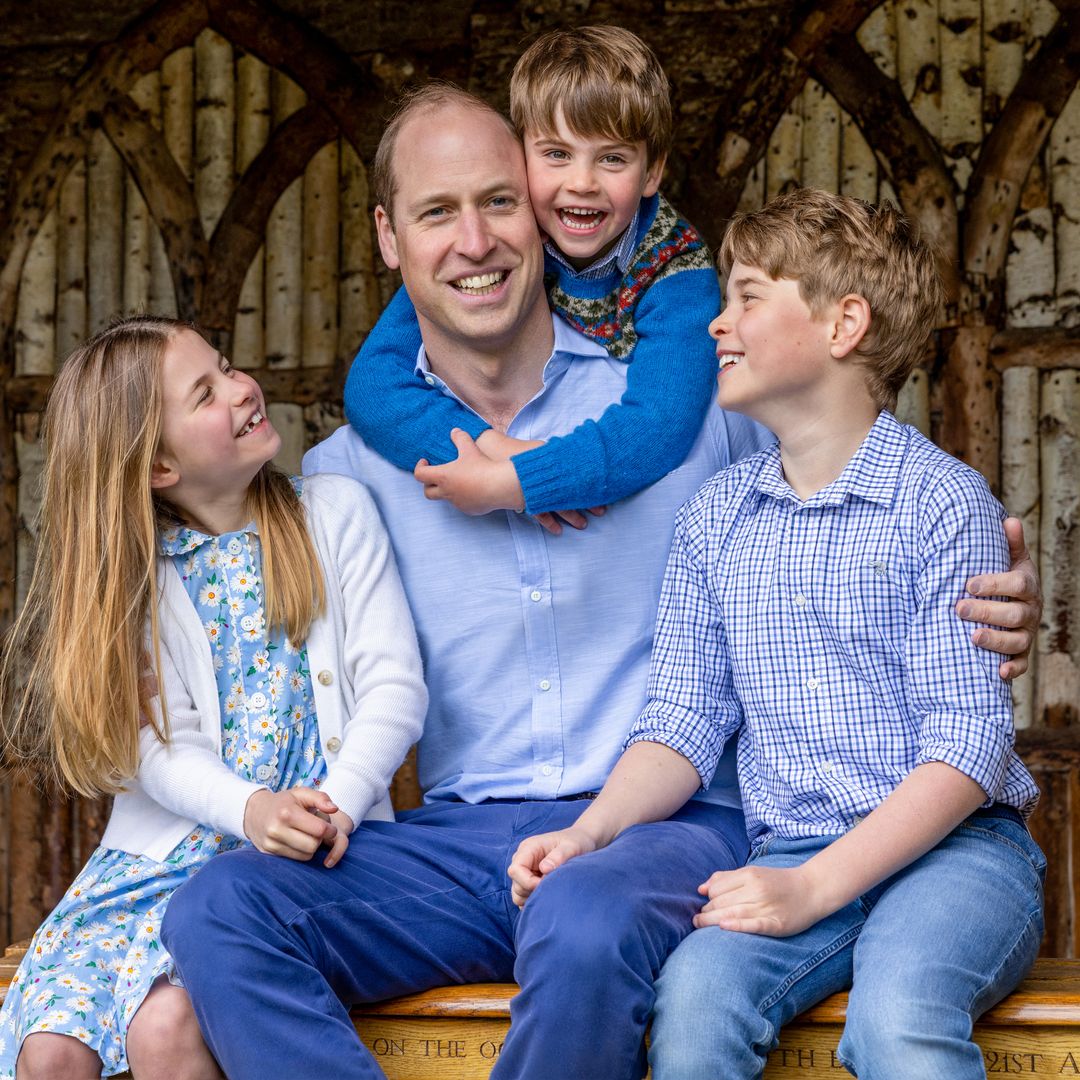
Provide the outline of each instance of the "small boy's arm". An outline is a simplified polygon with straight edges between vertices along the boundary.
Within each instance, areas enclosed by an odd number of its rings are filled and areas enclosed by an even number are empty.
[[[716,351],[707,331],[708,324],[720,312],[721,300],[718,280],[712,267],[674,272],[650,286],[638,303],[634,325],[639,339],[629,359],[626,388],[621,401],[608,407],[597,421],[588,420],[574,430],[512,459],[525,497],[525,508],[531,513],[607,505],[637,493],[680,465],[692,448],[715,392]]]
[[[345,384],[344,403],[347,419],[371,448],[400,468],[412,470],[420,458],[442,465],[457,455],[449,434],[453,428],[461,428],[475,438],[490,427],[485,421],[453,399],[427,385],[414,371],[421,338],[415,311],[403,286],[395,294],[353,361]]]
[[[698,890],[710,898],[693,921],[696,927],[717,926],[733,931],[783,937],[801,932],[841,908],[932,849],[986,800],[986,793],[974,780],[944,762],[929,762],[916,767],[879,806],[859,824],[802,865],[791,869],[752,866],[714,873]]]

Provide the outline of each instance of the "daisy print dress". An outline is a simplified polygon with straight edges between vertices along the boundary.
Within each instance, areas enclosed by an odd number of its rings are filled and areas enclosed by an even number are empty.
[[[13,1077],[22,1039],[37,1031],[71,1035],[93,1048],[102,1059],[104,1077],[127,1070],[125,1046],[128,1025],[157,977],[170,975],[172,962],[160,943],[160,926],[172,892],[215,854],[247,842],[198,826],[161,863],[137,854],[99,847],[34,938],[9,989],[0,1016],[0,1077]],[[306,651],[289,643],[283,632],[267,635],[262,602],[260,544],[253,525],[242,531],[213,537],[189,528],[173,528],[162,533],[159,546],[182,579],[210,641],[221,708],[223,760],[240,776],[276,790],[302,785],[318,787],[325,777]]]

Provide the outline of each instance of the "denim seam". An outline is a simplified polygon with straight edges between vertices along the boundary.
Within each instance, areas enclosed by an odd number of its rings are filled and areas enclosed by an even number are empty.
[[[1031,852],[1008,836],[984,825],[964,821],[960,827],[967,830],[976,832],[987,838],[995,841],[1008,847],[1023,857],[1026,862],[1037,874],[1041,874],[1040,869],[1032,857]]]
[[[1034,923],[1041,917],[1041,911],[1038,907],[1029,913],[1028,919],[1016,939],[1013,945],[1003,957],[984,986],[969,1000],[966,1006],[966,1010],[970,1016],[975,999],[991,985],[995,983],[1003,970],[1028,938]]]
[[[849,928],[826,948],[818,951],[790,974],[759,1007],[761,1012],[770,1009],[790,990],[792,986],[827,959],[837,954],[860,934],[863,924]]]

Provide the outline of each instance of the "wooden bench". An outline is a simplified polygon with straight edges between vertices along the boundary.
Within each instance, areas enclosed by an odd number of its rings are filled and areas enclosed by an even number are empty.
[[[517,988],[510,983],[446,987],[352,1010],[353,1019],[359,1033],[391,1080],[481,1080],[487,1078],[509,1025],[509,1003]],[[982,1017],[975,1030],[990,1076],[1002,1074],[1031,1078],[1080,1076],[1080,960],[1039,959],[1030,975],[1012,995]],[[847,1075],[834,1057],[845,1014],[846,994],[838,994],[820,1003],[784,1029],[779,1047],[771,1054],[765,1080],[824,1080]],[[0,1000],[27,945],[9,946],[0,962]]]

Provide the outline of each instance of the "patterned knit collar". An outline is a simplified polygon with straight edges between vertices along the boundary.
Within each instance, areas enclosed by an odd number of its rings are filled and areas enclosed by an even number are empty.
[[[617,270],[620,275],[625,274],[631,263],[638,244],[638,232],[641,210],[640,204],[633,218],[613,248],[597,261],[581,270],[575,269],[549,240],[544,245],[545,252],[557,262],[574,278],[581,280],[594,280],[609,276]]]

